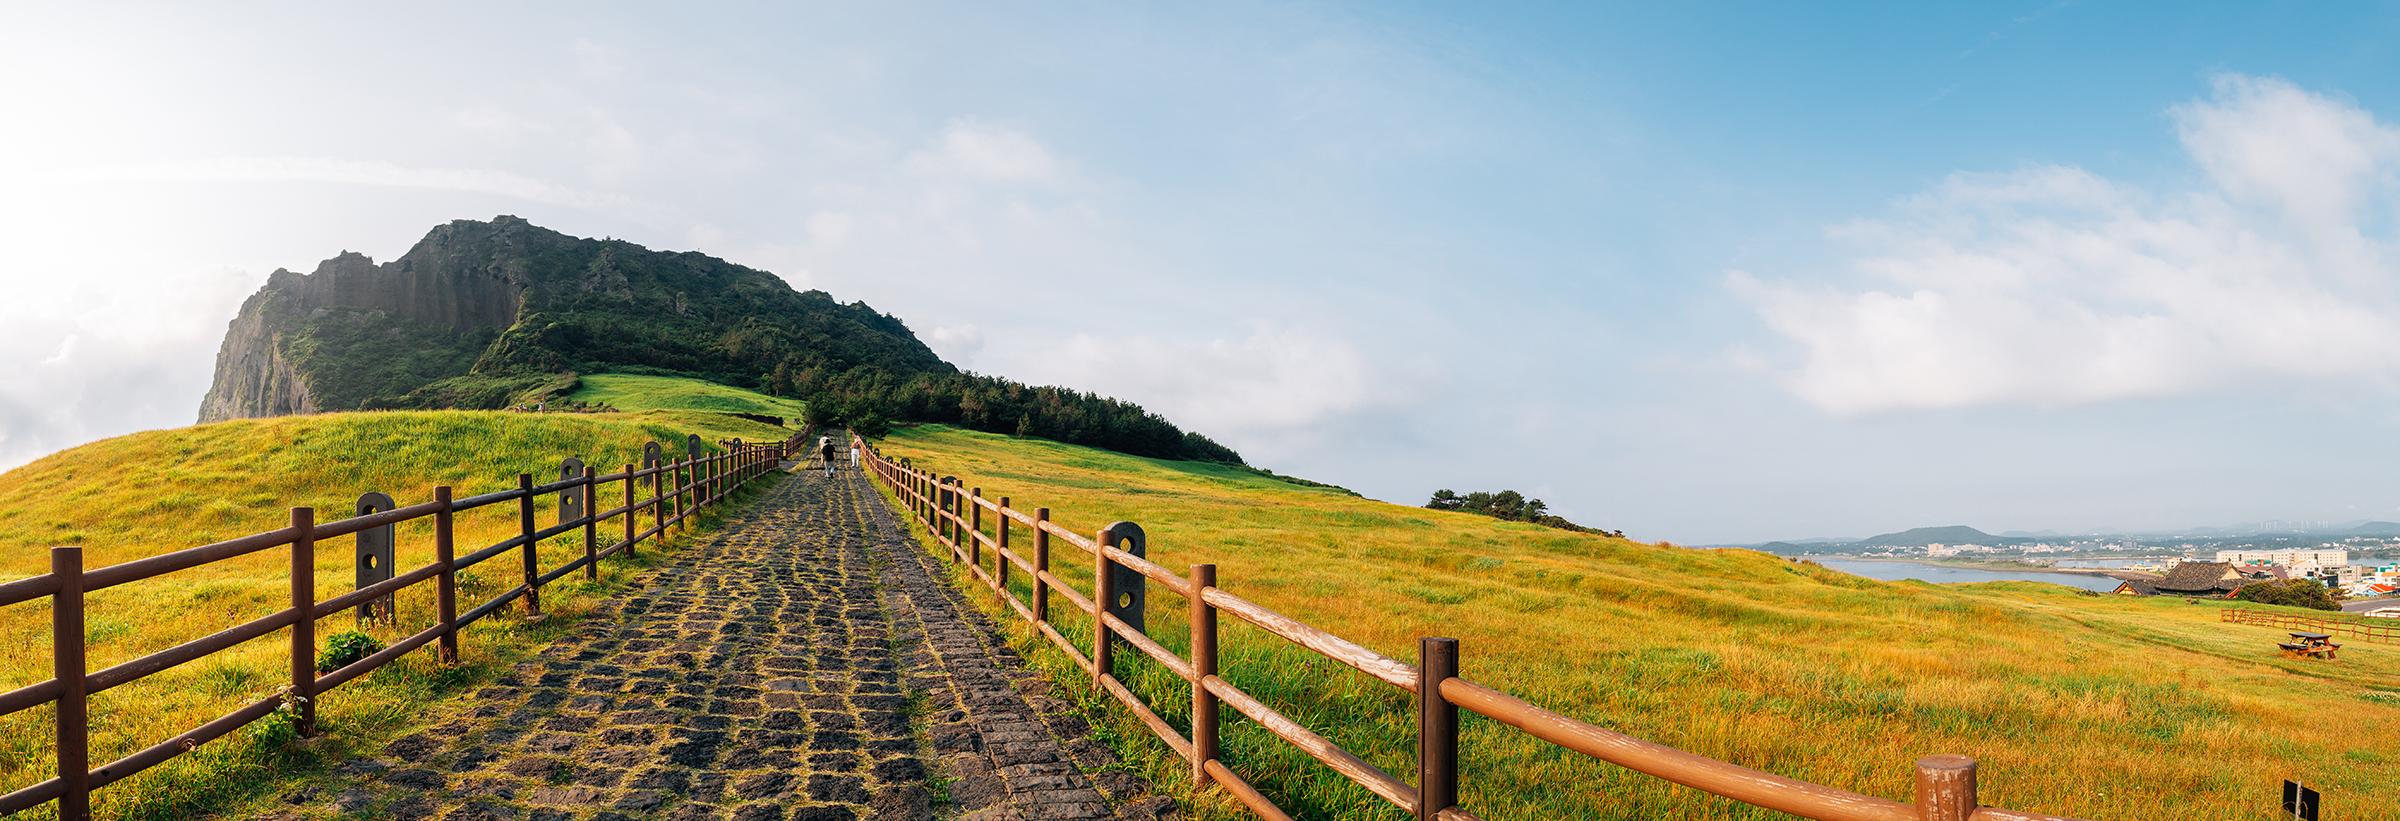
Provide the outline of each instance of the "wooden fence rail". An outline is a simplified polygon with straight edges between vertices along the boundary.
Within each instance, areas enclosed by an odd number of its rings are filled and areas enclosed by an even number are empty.
[[[2237,608],[2220,610],[2220,622],[2271,626],[2289,630],[2303,630],[2331,635],[2357,638],[2380,643],[2400,643],[2400,624],[2373,624],[2362,622]]]
[[[1448,637],[1422,637],[1417,665],[1409,665],[1239,597],[1219,586],[1214,564],[1193,565],[1187,574],[1176,573],[1121,545],[1141,529],[1121,522],[1087,537],[1053,523],[1048,507],[1027,512],[929,471],[885,457],[863,438],[853,437],[869,469],[952,555],[1069,659],[1189,764],[1196,784],[1220,786],[1260,818],[1289,819],[1289,815],[1220,757],[1219,704],[1230,707],[1290,745],[1416,818],[1470,821],[1479,818],[1459,805],[1458,711],[1464,709],[1583,755],[1756,806],[1826,821],[2072,821],[2061,817],[1979,806],[1976,799],[1976,763],[1961,755],[1930,755],[1917,760],[1914,800],[1907,803],[1790,779],[1634,738],[1553,712],[1459,676],[1459,641]],[[1414,785],[1358,757],[1226,680],[1219,667],[1218,622],[1223,613],[1417,697],[1418,752]],[[1114,675],[1112,649],[1119,641],[1158,662],[1191,685],[1191,732],[1180,733]],[[1139,611],[1123,612],[1125,572],[1182,597],[1189,607],[1190,659],[1175,656],[1141,629]],[[1093,596],[1087,599],[1050,569],[1052,538],[1094,558]],[[1081,648],[1054,627],[1049,616],[1052,593],[1091,617],[1096,628],[1090,646]],[[1031,602],[1020,602],[1004,583],[1012,566],[1031,577]],[[1012,549],[1011,522],[1029,529],[1035,542],[1031,560]],[[996,537],[981,532],[987,511],[995,523]]]
[[[48,597],[53,627],[53,678],[0,694],[0,717],[44,704],[55,704],[56,777],[0,795],[0,816],[57,800],[60,819],[89,818],[90,792],[138,773],[282,709],[291,709],[300,734],[312,734],[320,695],[431,642],[444,663],[458,660],[458,630],[519,601],[527,617],[540,617],[540,587],[579,569],[596,578],[598,561],[622,552],[630,556],[643,539],[661,538],[673,526],[690,527],[689,518],[796,452],[806,434],[782,442],[744,445],[737,440],[724,452],[597,475],[589,468],[555,482],[535,485],[531,474],[520,474],[515,488],[456,500],[450,487],[436,487],[431,501],[319,524],[314,508],[292,508],[288,527],[87,571],[80,547],[52,547],[52,570],[44,575],[0,583],[0,608]],[[287,545],[290,549],[290,606],[284,610],[101,670],[87,669],[84,598],[95,591]],[[89,696],[164,671],[289,627],[290,679],[284,690],[96,769],[89,766]],[[433,519],[435,562],[321,601],[315,589],[315,550],[322,541],[425,518]],[[315,622],[430,580],[436,585],[437,624],[337,669],[318,674]],[[518,503],[519,535],[462,557],[453,555],[453,515],[459,512],[512,501]],[[521,583],[460,614],[455,605],[456,573],[515,550],[521,555]],[[579,530],[586,535],[581,556],[545,573],[537,566],[540,541]],[[536,527],[532,507],[541,496],[573,495],[581,515],[547,528]],[[599,523],[622,517],[624,538],[602,550],[594,547]],[[600,484],[622,483],[624,503],[607,511],[595,510]],[[653,515],[650,528],[638,530],[637,516],[646,509]],[[636,487],[648,479],[649,496],[636,499]]]

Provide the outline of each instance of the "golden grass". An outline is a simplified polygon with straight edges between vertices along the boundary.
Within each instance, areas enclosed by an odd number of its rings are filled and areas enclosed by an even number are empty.
[[[2339,662],[2282,659],[2274,628],[2219,624],[2217,603],[2086,596],[2060,586],[2025,583],[1961,586],[1876,582],[1749,551],[1664,547],[1365,500],[1220,466],[1145,459],[1040,441],[926,426],[896,432],[882,448],[1028,508],[1043,506],[1080,533],[1126,518],[1148,529],[1150,558],[1174,569],[1215,562],[1224,588],[1413,664],[1418,635],[1459,637],[1466,676],[1598,725],[1774,773],[1905,801],[1915,757],[1949,751],[1979,760],[1984,804],[2097,819],[2261,818],[2276,804],[2280,779],[2306,779],[2348,818],[2400,817],[2400,753],[2389,751],[2390,728],[2400,727],[2400,647],[2352,641]],[[1471,717],[1462,747],[1463,805],[1490,818],[1761,818],[1771,814],[1567,753],[1491,722]],[[1227,678],[1404,780],[1413,781],[1413,711],[1408,695],[1226,617],[1222,661]],[[1377,799],[1240,720],[1228,719],[1227,760],[1301,817],[1401,817]],[[1186,726],[1188,687],[1156,665],[1121,649],[1120,672],[1177,726]],[[1184,765],[1127,718],[1101,724],[1161,785],[1185,784]],[[1185,603],[1153,585],[1148,632],[1181,654]],[[1063,544],[1053,547],[1060,576],[1089,580],[1090,560]],[[1075,689],[1080,678],[1050,650],[1032,658]],[[1063,630],[1085,644],[1089,626],[1054,599]],[[1191,802],[1203,817],[1239,815],[1220,795]]]
[[[81,544],[90,569],[284,526],[291,506],[314,506],[322,523],[348,517],[359,493],[380,489],[403,505],[428,500],[435,485],[450,484],[460,497],[513,487],[520,471],[553,481],[561,457],[578,455],[604,474],[637,460],[644,442],[660,441],[679,453],[682,437],[772,439],[789,432],[715,413],[571,414],[430,411],[338,414],[233,421],[129,435],[66,450],[0,475],[0,581],[48,572],[50,545]],[[343,747],[410,726],[429,703],[448,698],[557,634],[605,590],[637,566],[611,559],[596,585],[573,574],[544,589],[544,608],[559,617],[533,626],[499,613],[462,633],[466,665],[445,669],[424,650],[325,696],[318,705],[329,740],[296,751],[251,744],[242,732],[94,795],[99,815],[110,818],[179,817],[263,790],[289,768],[340,757]],[[273,549],[95,593],[86,604],[91,669],[95,670],[270,614],[289,605],[289,547]],[[94,766],[174,736],[274,692],[288,675],[288,632],[279,632],[95,696],[91,704]],[[0,609],[0,691],[50,678],[49,605],[45,599]],[[51,710],[43,707],[0,718],[0,791],[29,785],[52,775]],[[511,502],[459,514],[455,539],[461,556],[516,533],[517,506]],[[460,573],[460,610],[482,602],[522,580],[512,553]],[[340,536],[317,545],[314,580],[320,600],[353,588],[352,539]],[[422,583],[399,595],[400,625],[374,631],[387,642],[432,624],[432,585]],[[430,519],[398,528],[398,567],[411,570],[432,560]],[[539,562],[546,571],[571,560],[583,551],[579,532],[544,541]],[[318,623],[319,637],[353,628],[352,618],[336,615]],[[536,510],[540,525],[557,521],[556,501],[545,498]],[[600,488],[602,510],[622,503],[620,485]],[[602,547],[622,536],[613,521],[600,527]]]

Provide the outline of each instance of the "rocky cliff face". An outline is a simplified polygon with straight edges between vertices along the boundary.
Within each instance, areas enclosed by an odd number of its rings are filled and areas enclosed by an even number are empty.
[[[516,320],[528,284],[520,269],[515,279],[502,259],[459,247],[460,231],[443,225],[401,259],[378,266],[365,255],[346,251],[322,262],[306,276],[281,268],[270,275],[267,284],[245,301],[221,344],[214,381],[200,408],[200,421],[310,413],[359,406],[351,401],[330,409],[317,402],[305,353],[294,350],[295,343],[321,323],[399,323],[459,333],[504,330]]]
[[[308,391],[307,383],[282,357],[278,336],[260,306],[270,297],[263,290],[246,301],[229,328],[217,358],[214,381],[200,408],[199,421],[208,422],[234,418],[316,413],[319,409]]]
[[[360,253],[343,252],[304,275],[278,269],[232,320],[220,350],[214,382],[200,409],[201,421],[376,407],[494,405],[506,398],[489,386],[527,382],[537,376],[627,366],[683,372],[736,384],[750,384],[776,368],[842,370],[867,364],[898,374],[954,372],[898,322],[859,303],[839,304],[820,291],[796,292],[776,276],[695,253],[658,252],[620,241],[571,237],[504,215],[488,222],[458,221],[436,227],[400,258],[379,265]]]

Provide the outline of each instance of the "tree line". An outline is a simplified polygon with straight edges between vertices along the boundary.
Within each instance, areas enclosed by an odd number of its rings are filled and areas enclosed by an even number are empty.
[[[2330,611],[2340,611],[2337,592],[2319,580],[2308,578],[2296,578],[2284,580],[2257,581],[2241,585],[2232,593],[2232,598],[2255,603],[2291,606]]]
[[[964,372],[897,374],[879,367],[861,366],[834,372],[800,357],[789,357],[763,378],[761,386],[767,393],[804,400],[810,424],[838,424],[871,436],[881,435],[897,422],[942,422],[981,431],[1040,438],[1157,458],[1245,464],[1237,452],[1196,432],[1183,431],[1168,420],[1133,403],[1057,386],[1033,386],[1002,378]]]
[[[1469,512],[1509,521],[1527,522],[1560,529],[1624,538],[1623,532],[1583,526],[1547,512],[1547,503],[1537,498],[1529,498],[1512,489],[1495,492],[1475,491],[1462,495],[1447,488],[1435,491],[1425,508]]]

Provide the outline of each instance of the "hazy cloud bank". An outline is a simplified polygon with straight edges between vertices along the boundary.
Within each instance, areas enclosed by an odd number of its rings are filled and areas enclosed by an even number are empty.
[[[1890,215],[1835,226],[1828,235],[1852,249],[1849,276],[1827,282],[1730,272],[1727,283],[1788,346],[1764,363],[1792,392],[1825,411],[1844,413],[1999,404],[2054,406],[2180,394],[2288,379],[2390,380],[2400,369],[2400,292],[2395,289],[2391,208],[2400,192],[2400,130],[2345,100],[2308,91],[2278,79],[2229,75],[2216,78],[2211,96],[2170,110],[2180,147],[2200,173],[2189,191],[2150,191],[2069,166],[2041,166],[2000,173],[1961,173],[1899,204]]]

